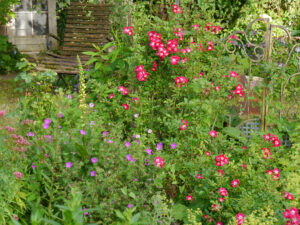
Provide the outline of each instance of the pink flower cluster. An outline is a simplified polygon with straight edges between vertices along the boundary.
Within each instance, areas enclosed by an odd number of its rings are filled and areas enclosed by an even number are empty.
[[[4,110],[0,110],[0,117],[5,117],[6,113]]]
[[[153,62],[152,71],[156,71],[157,69],[157,64],[155,60]]]
[[[175,36],[180,38],[178,39],[182,41],[183,41],[183,32],[182,34],[183,29],[181,28],[175,28],[174,31],[173,30]]]
[[[171,61],[172,66],[173,65],[178,65],[176,64],[180,61],[180,57],[176,55],[174,56],[172,56],[170,57]]]
[[[181,76],[176,78],[175,79],[175,85],[178,87],[182,87],[182,85],[188,83],[188,79],[185,77]]]
[[[21,180],[23,177],[24,176],[23,173],[19,172],[15,171],[17,172],[14,172],[15,177],[19,180]]]
[[[236,216],[236,217],[238,224],[239,225],[243,224],[244,222],[245,215],[242,213],[238,213]]]
[[[173,13],[178,14],[180,14],[182,11],[182,7],[179,6],[175,4],[173,4],[173,10],[172,8]]]
[[[128,95],[129,92],[128,89],[127,90],[124,86],[120,86],[118,90],[118,91],[122,93],[122,95]]]
[[[294,200],[294,196],[288,192],[284,192],[284,196],[285,198],[290,200]]]
[[[161,157],[155,157],[154,163],[155,161],[155,167],[162,168],[164,166],[165,162]]]
[[[133,26],[127,27],[127,26],[123,28],[124,35],[125,34],[129,34],[127,35],[132,36],[134,33],[133,34],[134,28]]]
[[[297,208],[293,207],[290,208],[292,209],[286,209],[283,213],[284,218],[289,219],[291,220],[287,221],[286,225],[299,225],[300,218],[299,211]]]
[[[204,27],[204,31],[210,31],[214,34],[218,34],[216,33],[221,30],[223,29],[219,26],[220,25],[216,26],[213,25],[209,23]]]
[[[146,81],[146,80],[149,76],[149,75],[145,70],[143,65],[138,65],[140,66],[135,67],[135,71],[137,79],[140,81]]]
[[[167,50],[172,53],[176,53],[180,50],[176,47],[178,47],[178,41],[175,37],[173,40],[168,40],[167,43]]]
[[[272,140],[273,146],[274,147],[278,147],[282,144],[281,143],[278,137],[274,134],[273,133],[272,138],[270,133],[269,133],[265,135],[264,134],[264,139],[268,141]]]
[[[273,175],[272,179],[276,181],[278,181],[280,178],[280,170],[276,168],[273,170],[268,170],[266,173],[270,175]]]
[[[220,188],[219,190],[219,194],[222,196],[224,196],[224,197],[228,195],[228,191],[224,188]]]
[[[245,96],[244,95],[243,90],[243,86],[240,84],[239,83],[236,87],[236,88],[233,92],[232,91],[233,95],[237,94],[241,97]]]
[[[21,124],[22,126],[27,125],[33,124],[35,122],[32,120],[26,119],[22,121]]]
[[[220,167],[229,163],[229,159],[224,155],[222,154],[216,157],[215,158],[215,162],[217,167]]]

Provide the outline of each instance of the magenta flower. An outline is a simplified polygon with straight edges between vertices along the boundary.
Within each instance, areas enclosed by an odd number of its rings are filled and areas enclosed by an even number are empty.
[[[92,157],[94,158],[91,158],[91,162],[94,164],[98,162],[98,159],[96,157]]]
[[[58,117],[61,118],[63,117],[63,114],[62,113],[58,113]]]
[[[90,123],[91,126],[95,125],[95,123],[96,122],[92,121]]]
[[[43,124],[43,127],[44,129],[48,129],[49,128],[49,124]]]
[[[127,148],[130,147],[131,143],[130,145],[130,142],[125,142],[125,145]]]
[[[70,95],[66,96],[70,99],[72,99],[72,95]]]
[[[132,204],[127,204],[129,205],[126,207],[131,208],[134,206]]]
[[[156,150],[158,151],[162,149],[163,145],[161,142],[157,144],[157,146]]]
[[[32,169],[35,170],[36,168],[36,166],[33,162],[32,164]]]
[[[84,215],[88,215],[89,213],[88,212],[84,212]],[[86,211],[87,209],[88,208],[83,208],[82,211]]]
[[[171,146],[172,149],[176,149],[177,148],[177,144],[176,143],[172,143]]]
[[[35,136],[34,135],[34,133],[32,132],[30,132],[26,135],[29,137]]]
[[[89,103],[89,107],[92,108],[94,107],[94,104],[93,103]]]
[[[23,175],[24,177],[23,173],[19,172],[17,172],[17,171],[13,173],[17,179],[20,179],[18,180],[22,179]]]
[[[152,150],[149,148],[145,150],[147,151],[146,152],[150,155],[152,154]]]
[[[71,168],[72,167],[72,163],[71,162],[67,162],[66,164],[66,168]]]
[[[91,171],[90,174],[90,176],[95,176],[95,171]]]
[[[48,126],[51,122],[51,119],[47,118],[44,120],[44,124],[48,124]]]
[[[129,153],[127,156],[126,154],[126,159],[129,161],[133,160],[132,159],[131,155]]]
[[[105,131],[102,133],[103,137],[107,136],[108,132],[109,131]]]
[[[151,134],[152,132],[151,128],[150,130],[149,128],[148,133]]]
[[[113,141],[112,140],[108,140],[108,143],[113,143]]]
[[[80,130],[81,135],[86,135],[86,132],[84,130]]]

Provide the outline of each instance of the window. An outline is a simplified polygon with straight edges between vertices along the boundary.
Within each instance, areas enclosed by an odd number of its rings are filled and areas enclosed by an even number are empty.
[[[48,32],[48,9],[47,0],[21,0],[21,5],[16,6],[15,9],[16,15],[15,24],[16,36],[23,36],[42,35],[46,35]]]

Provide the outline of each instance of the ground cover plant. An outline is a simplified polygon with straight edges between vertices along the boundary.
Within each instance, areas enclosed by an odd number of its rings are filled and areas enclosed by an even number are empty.
[[[0,144],[1,148],[0,183],[0,224],[219,224],[299,224],[299,131],[299,124],[285,119],[272,122],[279,124],[270,130],[254,133],[250,140],[236,126],[240,121],[238,112],[242,110],[241,104],[249,92],[237,77],[248,72],[248,63],[242,53],[234,57],[224,51],[224,47],[219,42],[223,27],[208,14],[204,15],[194,14],[190,8],[173,4],[168,10],[169,21],[144,14],[146,4],[134,5],[133,26],[124,26],[121,32],[115,32],[114,42],[101,47],[95,46],[98,52],[87,52],[91,57],[88,63],[95,66],[88,71],[83,71],[79,56],[80,82],[79,94],[53,87],[58,75],[53,72],[31,72],[32,65],[24,61],[17,65],[24,70],[17,78],[25,95],[18,106],[20,121],[14,126],[4,124],[7,117],[5,110],[0,110]],[[293,144],[290,148],[283,145],[282,138],[287,131]],[[110,46],[115,46],[113,51],[104,54]],[[278,98],[274,83],[274,101]],[[229,38],[233,47],[236,36]],[[261,66],[260,73],[268,73]],[[275,118],[275,111],[270,118]],[[277,75],[274,71],[274,80]]]

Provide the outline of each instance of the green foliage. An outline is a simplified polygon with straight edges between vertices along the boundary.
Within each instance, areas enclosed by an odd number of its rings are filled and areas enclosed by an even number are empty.
[[[4,36],[0,36],[0,73],[10,72],[13,71],[17,71],[18,69],[16,65],[20,60],[22,56],[15,46],[8,42],[8,37]]]
[[[14,13],[12,10],[12,6],[18,3],[20,3],[20,0],[3,0],[1,1],[0,2],[0,25],[5,25],[10,19],[14,17],[15,14]]]

